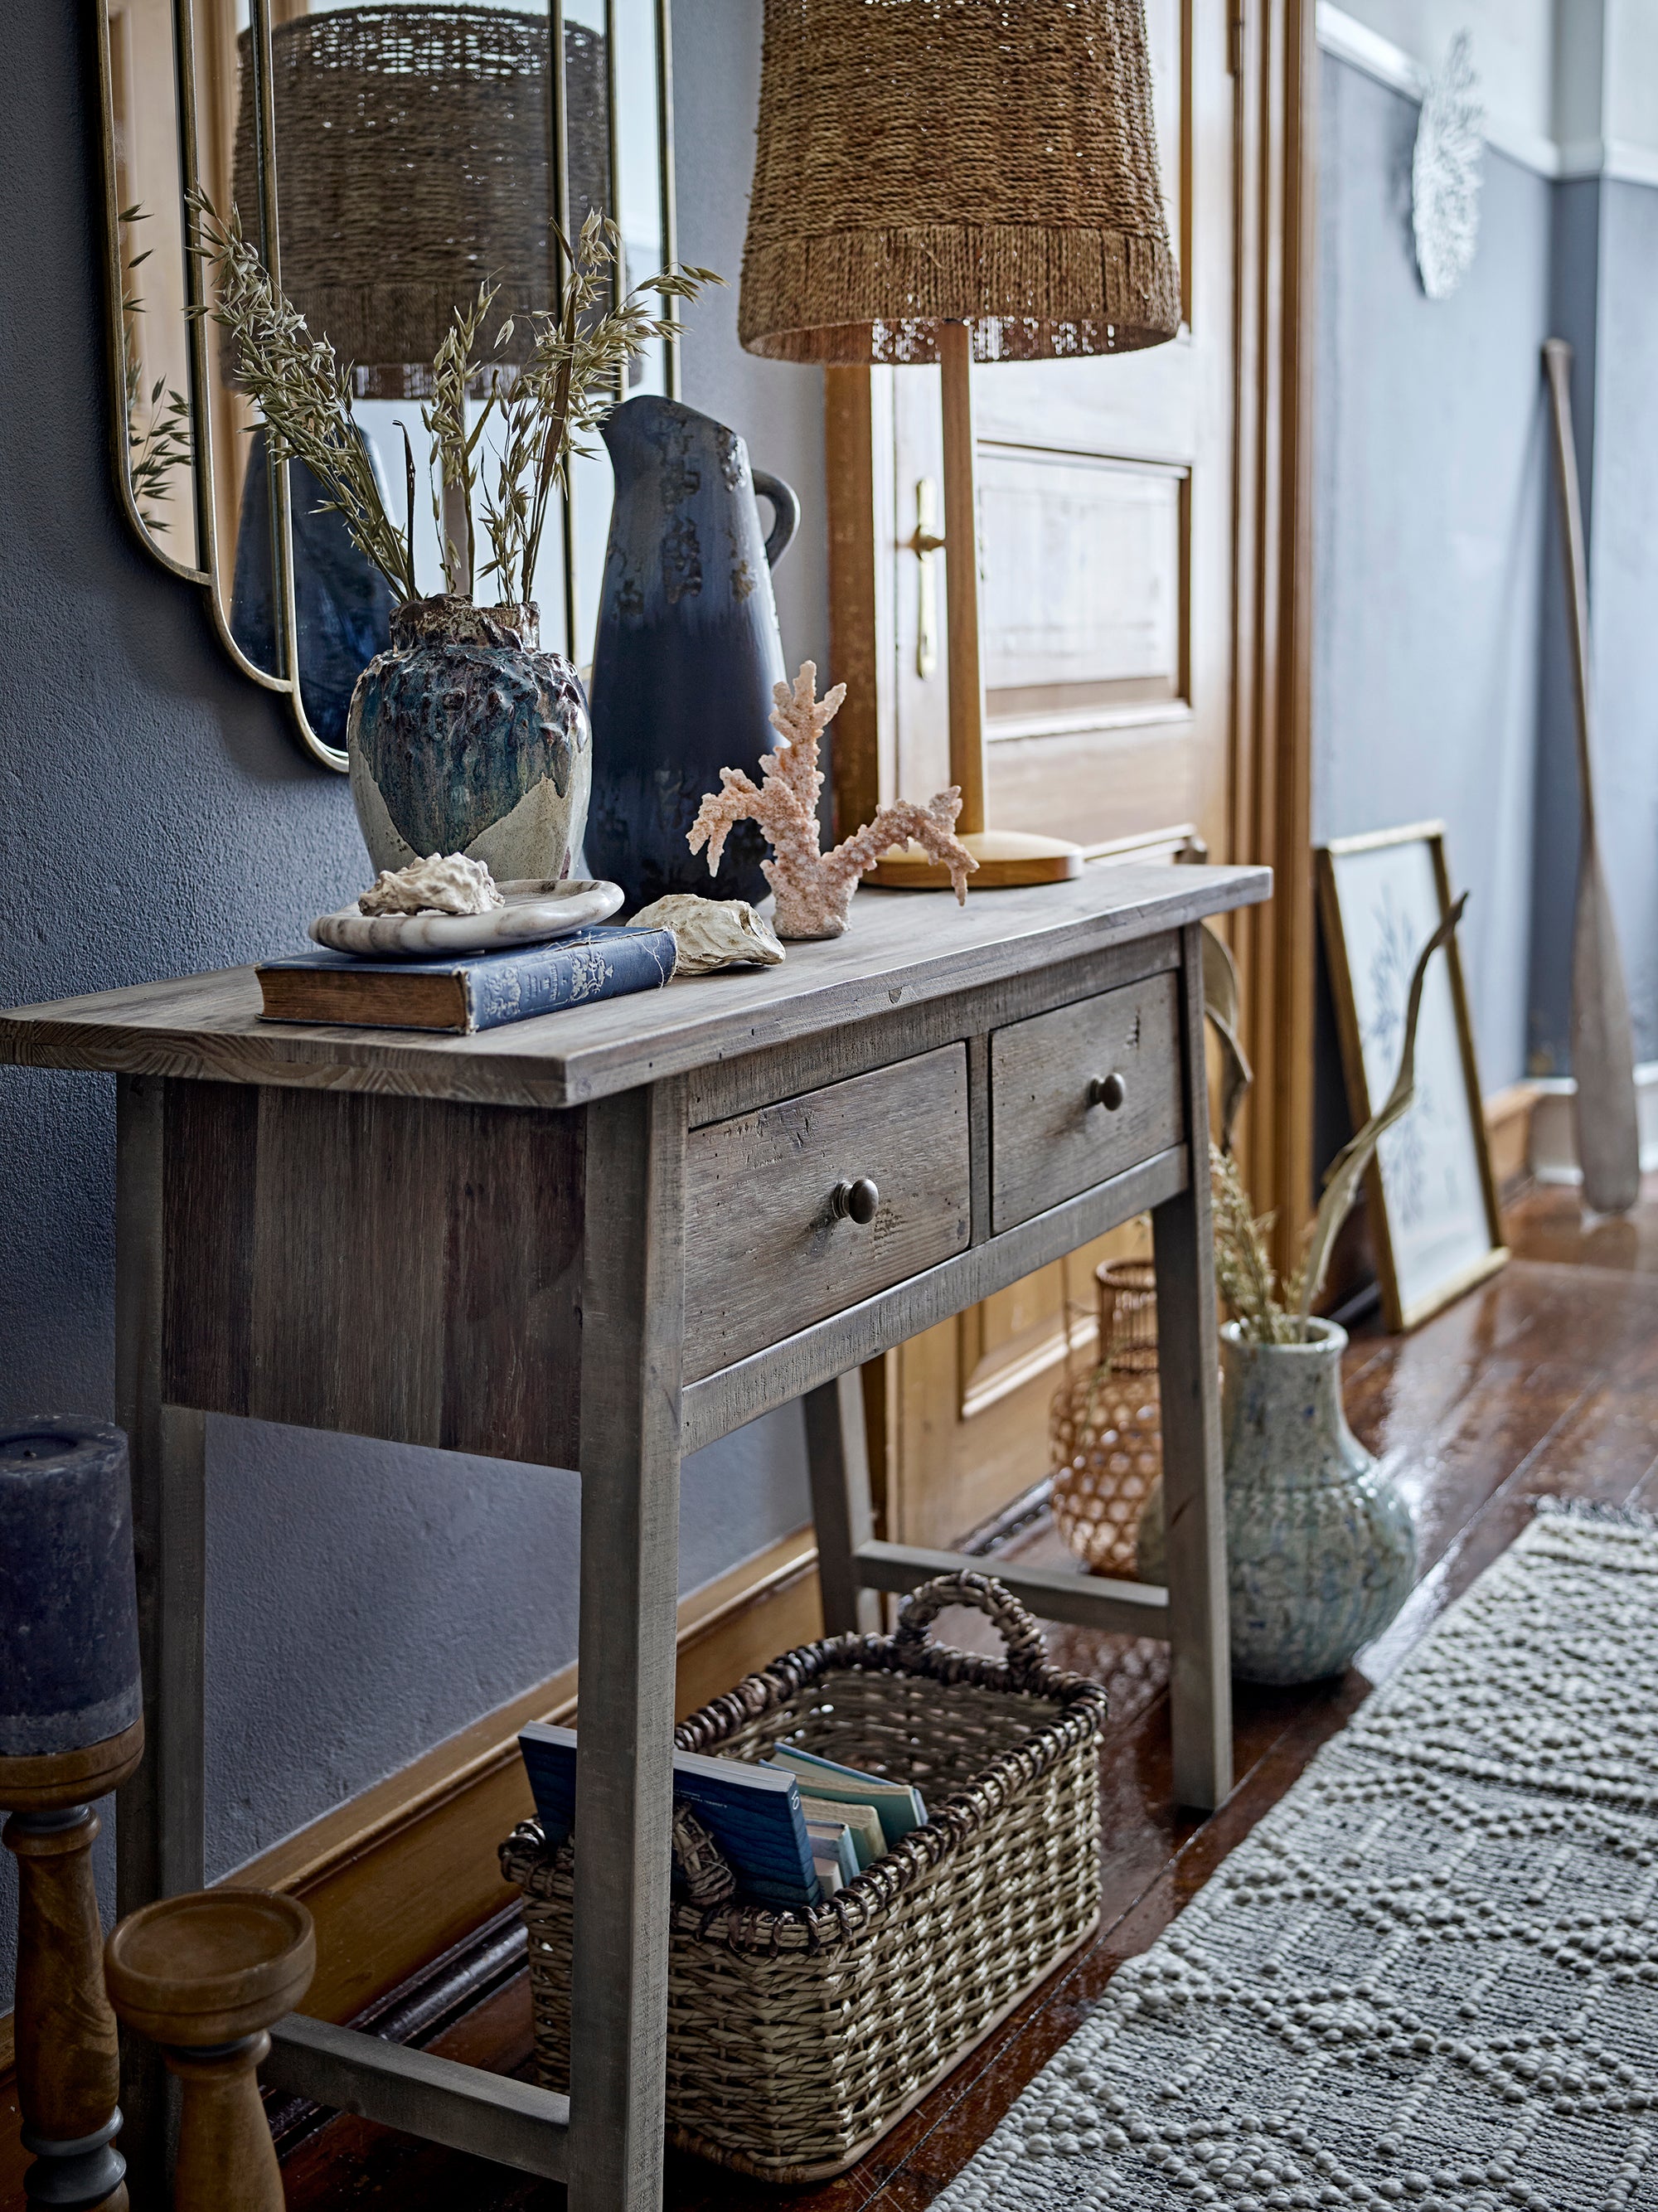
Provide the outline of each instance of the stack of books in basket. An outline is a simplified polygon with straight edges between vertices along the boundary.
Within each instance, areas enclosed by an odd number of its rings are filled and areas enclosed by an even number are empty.
[[[675,1754],[675,1795],[691,1808],[724,1854],[741,1889],[769,1904],[810,1907],[834,1894],[926,1820],[926,1809],[917,1790],[782,1744],[769,1760],[751,1762],[680,1751]],[[570,1833],[574,1821],[576,1735],[568,1729],[537,1723],[521,1731],[519,1741],[544,1834],[555,1845]]]

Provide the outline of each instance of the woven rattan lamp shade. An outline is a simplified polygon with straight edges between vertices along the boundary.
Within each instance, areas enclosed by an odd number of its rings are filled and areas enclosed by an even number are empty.
[[[310,326],[359,369],[360,396],[405,397],[425,390],[432,360],[457,305],[470,305],[484,276],[501,285],[501,314],[548,307],[552,296],[550,34],[547,19],[488,5],[355,6],[297,18],[271,33],[282,283]],[[605,44],[603,35],[572,26],[565,32],[572,222],[610,200]],[[234,191],[246,228],[253,229],[257,206],[252,72],[244,33]],[[523,324],[500,358],[526,358],[531,333]]]
[[[1136,349],[1172,338],[1180,323],[1180,295],[1157,171],[1143,0],[767,0],[757,155],[743,270],[739,332],[749,350],[801,362],[935,360],[940,321],[967,322],[978,360],[1059,357]]]

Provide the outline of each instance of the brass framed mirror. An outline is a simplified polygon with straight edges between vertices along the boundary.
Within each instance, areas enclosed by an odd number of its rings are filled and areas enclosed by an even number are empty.
[[[97,0],[114,447],[129,520],[156,560],[207,593],[224,647],[250,679],[288,698],[300,741],[324,767],[346,769],[345,715],[356,674],[389,641],[387,589],[299,462],[271,463],[258,417],[239,386],[233,343],[210,318],[212,269],[197,252],[191,198],[198,190],[222,216],[234,205],[271,275],[351,371],[353,414],[378,471],[403,471],[404,429],[422,455],[432,357],[454,311],[496,283],[500,318],[549,307],[562,278],[562,244],[598,207],[621,228],[620,288],[675,260],[670,0]],[[602,450],[577,459],[534,579],[544,641],[580,664],[590,659],[610,507],[610,462]],[[659,339],[630,368],[628,389],[678,396],[676,345]],[[440,516],[422,514],[416,564],[440,588]]]

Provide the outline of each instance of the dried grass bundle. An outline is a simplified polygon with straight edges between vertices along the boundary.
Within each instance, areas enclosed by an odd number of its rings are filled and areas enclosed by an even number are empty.
[[[1233,1158],[1212,1146],[1211,1166],[1217,1276],[1223,1295],[1248,1341],[1263,1344],[1306,1342],[1314,1303],[1321,1291],[1336,1237],[1357,1197],[1360,1182],[1384,1133],[1406,1114],[1413,1100],[1415,1043],[1426,971],[1433,955],[1452,937],[1467,902],[1466,892],[1452,908],[1416,959],[1408,996],[1400,1066],[1386,1103],[1337,1156],[1326,1173],[1323,1194],[1295,1271],[1280,1288],[1266,1243],[1274,1216],[1256,1217]]]

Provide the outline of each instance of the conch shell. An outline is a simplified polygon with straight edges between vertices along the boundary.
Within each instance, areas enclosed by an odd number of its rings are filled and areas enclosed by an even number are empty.
[[[712,900],[689,894],[674,894],[660,899],[630,918],[631,927],[666,928],[673,933],[678,951],[677,975],[700,975],[738,965],[774,965],[785,959],[784,948],[768,923],[747,902]]]
[[[477,915],[506,905],[487,866],[456,852],[444,857],[435,853],[396,871],[381,870],[374,885],[358,898],[359,910],[366,915],[436,914],[456,915]]]

